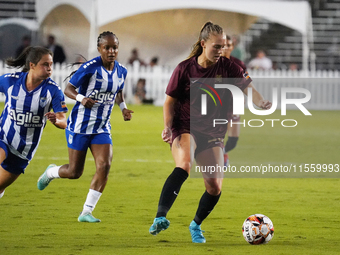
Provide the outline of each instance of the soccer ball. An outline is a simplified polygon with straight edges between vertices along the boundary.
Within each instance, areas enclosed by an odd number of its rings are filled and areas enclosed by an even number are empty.
[[[271,240],[274,235],[274,227],[272,221],[266,216],[262,214],[256,214],[249,216],[244,222],[242,228],[243,236],[247,242],[253,245],[264,244],[268,243]]]

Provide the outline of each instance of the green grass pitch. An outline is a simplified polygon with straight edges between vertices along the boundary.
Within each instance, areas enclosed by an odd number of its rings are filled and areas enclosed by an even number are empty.
[[[107,186],[93,214],[103,221],[97,224],[79,223],[77,219],[85,200],[94,171],[94,163],[92,155],[88,153],[84,174],[79,180],[54,180],[46,190],[40,192],[36,186],[36,182],[49,163],[63,164],[68,162],[67,148],[64,131],[54,128],[49,122],[46,127],[38,151],[23,175],[14,184],[9,187],[0,202],[0,255],[40,254],[196,254],[339,254],[340,228],[339,178],[228,178],[224,180],[222,196],[214,210],[202,225],[207,240],[207,244],[193,244],[187,227],[194,216],[200,198],[204,191],[202,178],[188,178],[167,217],[171,222],[169,229],[156,236],[149,235],[148,230],[155,215],[160,191],[166,178],[175,166],[168,145],[161,141],[162,119],[162,108],[150,106],[129,106],[135,112],[131,122],[124,122],[118,107],[114,109],[112,116],[113,161]],[[269,164],[339,164],[340,134],[338,130],[340,125],[339,111],[311,111],[313,115],[308,117],[297,111],[288,111],[288,116],[280,116],[279,110],[269,117],[275,119],[297,119],[298,125],[293,128],[283,128],[278,121],[273,128],[268,122],[261,128],[242,127],[238,146],[230,153],[230,163],[235,166]],[[250,245],[243,239],[241,227],[245,218],[254,213],[263,213],[272,219],[275,229],[274,239],[268,244],[257,246]],[[260,119],[247,113],[243,119]]]

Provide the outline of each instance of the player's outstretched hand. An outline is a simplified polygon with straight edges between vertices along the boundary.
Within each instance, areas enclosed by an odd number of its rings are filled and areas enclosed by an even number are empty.
[[[125,108],[124,110],[123,108],[122,114],[124,118],[124,121],[130,121],[132,117],[132,114],[130,113],[134,113],[133,111]]]
[[[171,143],[172,133],[171,128],[167,127],[168,128],[164,128],[164,130],[162,132],[162,137],[163,141],[167,143]]]
[[[53,112],[47,112],[45,115],[49,121],[53,124],[55,124],[57,120],[56,114]]]
[[[260,103],[259,107],[262,109],[267,110],[271,108],[272,104],[270,101],[266,100],[261,100]]]

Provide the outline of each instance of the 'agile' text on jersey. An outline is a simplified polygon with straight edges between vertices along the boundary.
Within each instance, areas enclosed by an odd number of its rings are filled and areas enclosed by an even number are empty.
[[[31,112],[21,113],[16,112],[15,109],[11,109],[9,113],[10,116],[17,124],[18,125],[30,128],[38,127],[42,127],[43,125],[41,116],[35,115]]]
[[[88,97],[93,99],[94,100],[98,101],[98,103],[103,104],[114,104],[114,100],[115,96],[112,92],[99,92],[99,90],[93,90],[89,96]]]

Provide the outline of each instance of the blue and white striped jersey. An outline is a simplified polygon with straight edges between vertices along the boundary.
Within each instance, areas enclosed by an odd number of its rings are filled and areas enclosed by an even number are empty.
[[[3,112],[0,117],[0,139],[7,144],[11,152],[21,158],[31,160],[35,153],[38,145],[40,141],[43,130],[46,124],[47,119],[44,115],[52,109],[55,112],[67,112],[64,96],[59,86],[50,78],[43,81],[38,87],[31,91],[27,91],[26,86],[26,78],[28,73],[24,72],[19,72],[15,73],[11,73],[0,76],[0,91],[6,95],[6,100]]]
[[[85,108],[80,102],[76,102],[69,116],[68,121],[67,129],[75,133],[87,134],[108,133],[111,131],[110,118],[111,112],[115,102],[116,94],[123,89],[125,80],[127,75],[127,69],[115,60],[114,69],[111,71],[107,71],[104,67],[100,56],[99,56],[83,64],[72,77],[69,82],[78,89],[78,92],[86,97],[91,98],[98,101],[91,109]]]

